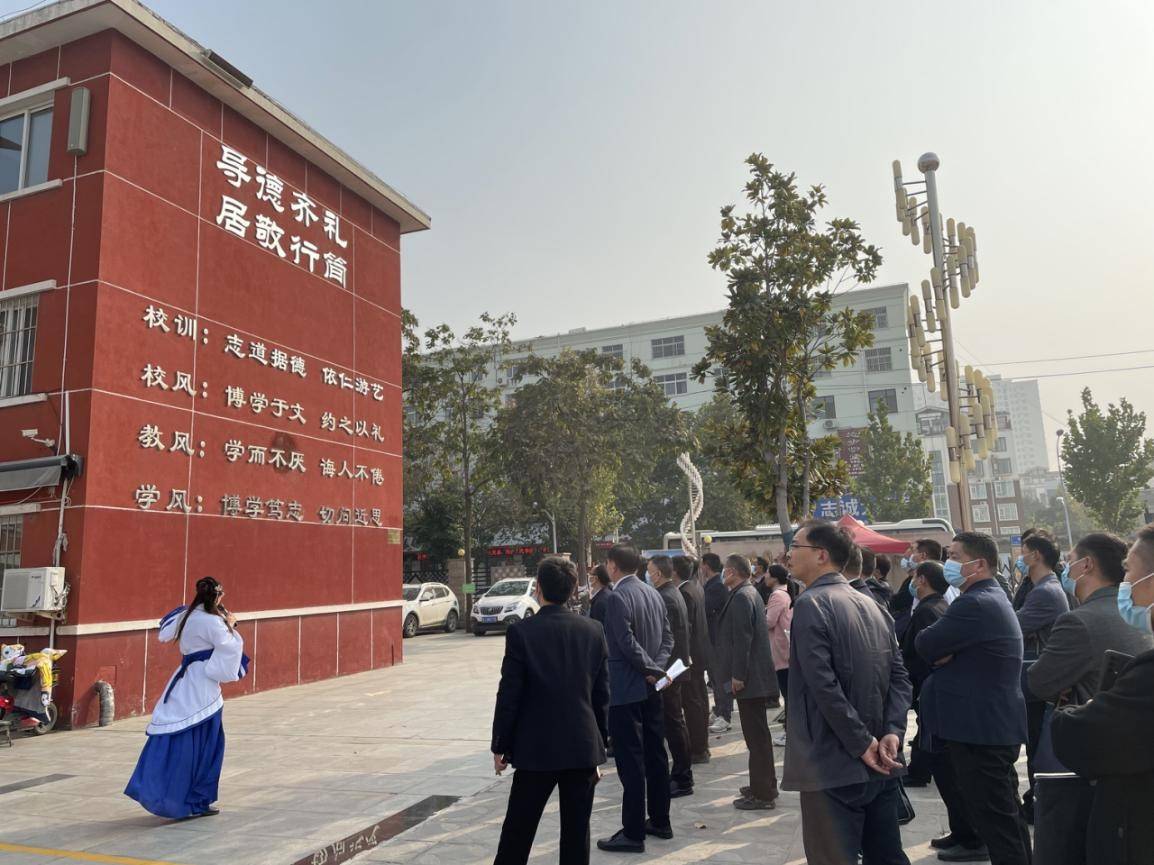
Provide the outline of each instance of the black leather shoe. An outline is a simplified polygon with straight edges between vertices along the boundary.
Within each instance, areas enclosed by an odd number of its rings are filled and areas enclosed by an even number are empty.
[[[711,756],[709,752],[704,752],[704,753],[691,756],[691,764],[694,765],[708,764],[711,760]]]
[[[670,788],[670,799],[677,798],[693,795],[694,789],[692,786],[682,786],[675,783],[671,783]]]
[[[667,840],[672,839],[674,835],[671,825],[663,827],[656,827],[650,820],[646,820],[645,825],[645,831],[647,836],[652,836]]]
[[[974,862],[989,861],[990,857],[987,848],[983,846],[976,848],[968,848],[960,846],[956,846],[943,850],[939,851],[937,858],[941,861],[948,862]]]
[[[930,846],[935,849],[948,849],[959,845],[959,843],[951,833],[943,836],[930,840]]]
[[[598,849],[608,852],[639,853],[645,853],[645,845],[644,840],[639,841],[635,841],[626,836],[624,830],[620,830],[609,838],[597,840],[597,845]]]
[[[739,810],[753,811],[756,810],[773,810],[776,806],[776,800],[764,800],[751,796],[744,796],[734,801],[734,807]]]

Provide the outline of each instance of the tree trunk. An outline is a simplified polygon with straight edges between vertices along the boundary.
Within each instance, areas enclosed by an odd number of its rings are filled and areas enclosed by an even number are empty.
[[[473,503],[471,485],[471,456],[469,446],[468,411],[467,399],[462,393],[462,465],[464,504],[464,519],[465,581],[471,584],[473,573],[473,552],[472,541]]]
[[[587,567],[590,538],[587,523],[587,504],[582,500],[578,514],[578,529],[577,546],[579,559],[578,563],[578,586],[584,586],[587,590],[589,584]]]
[[[806,406],[806,401],[804,397],[799,396],[798,403],[802,436],[803,455],[802,496],[802,502],[800,518],[804,519],[808,517],[811,511],[811,477],[812,455],[811,441],[808,432]]]

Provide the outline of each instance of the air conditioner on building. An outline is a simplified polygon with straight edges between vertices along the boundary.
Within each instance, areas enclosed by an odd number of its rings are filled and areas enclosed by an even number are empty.
[[[823,421],[823,427],[828,430],[832,430],[837,428],[837,421],[833,419],[827,419]]]
[[[65,569],[61,567],[42,567],[38,568],[10,568],[4,571],[0,591],[0,611],[8,613],[46,613],[62,611],[66,597],[65,580]]]

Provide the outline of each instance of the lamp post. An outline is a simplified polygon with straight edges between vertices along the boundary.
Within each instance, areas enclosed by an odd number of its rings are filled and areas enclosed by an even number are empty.
[[[957,309],[962,298],[969,298],[979,280],[976,256],[976,237],[972,228],[951,218],[943,224],[935,179],[941,159],[931,151],[920,156],[917,165],[924,179],[904,182],[899,161],[893,161],[893,172],[898,221],[913,244],[932,256],[930,279],[921,281],[923,307],[916,294],[911,296],[906,320],[913,366],[931,393],[935,391],[939,382],[948,407],[949,425],[946,431],[949,480],[956,488],[961,530],[972,530],[973,520],[967,473],[975,468],[977,460],[989,457],[989,437],[996,434],[993,391],[987,376],[967,365],[962,376],[955,354],[951,309]]]
[[[1056,499],[1062,505],[1064,513],[1066,529],[1068,541],[1068,548],[1072,550],[1073,546],[1073,540],[1069,513],[1065,496],[1057,496]]]
[[[1056,455],[1060,484],[1064,492],[1064,477],[1062,468],[1061,447],[1061,441],[1066,432],[1063,428],[1056,431]],[[1061,503],[1063,508],[1069,547],[1073,548],[1073,539],[1068,508],[1065,496],[1057,496],[1057,501]]]

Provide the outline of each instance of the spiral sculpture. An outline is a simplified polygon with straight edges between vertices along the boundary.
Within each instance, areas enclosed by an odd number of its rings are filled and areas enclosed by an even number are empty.
[[[683,517],[680,525],[681,533],[681,546],[685,555],[696,558],[698,554],[695,528],[697,518],[701,515],[703,507],[703,485],[701,475],[691,461],[689,453],[685,452],[679,455],[677,459],[677,465],[685,474],[689,480],[690,506]]]

